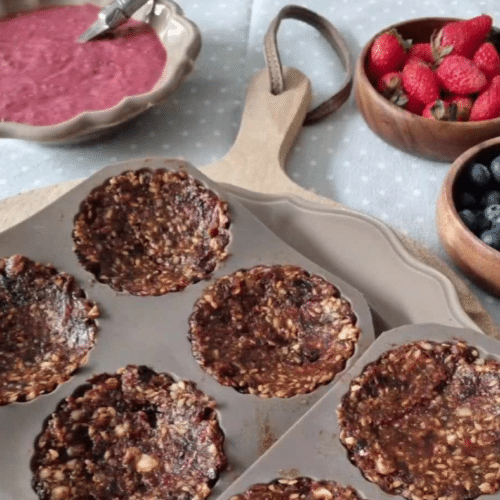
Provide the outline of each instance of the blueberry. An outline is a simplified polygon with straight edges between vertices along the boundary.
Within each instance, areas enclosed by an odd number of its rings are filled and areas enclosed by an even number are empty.
[[[469,167],[468,174],[469,178],[475,185],[479,187],[483,187],[488,184],[491,179],[491,174],[489,169],[484,165],[480,163],[474,163]]]
[[[478,235],[483,231],[491,228],[491,221],[486,218],[483,210],[477,210],[465,209],[459,212],[459,216],[467,227],[474,233]]]
[[[491,228],[491,220],[487,219],[484,213],[484,210],[476,210],[474,211],[476,218],[476,234],[478,234],[483,231]]]
[[[458,199],[458,206],[461,208],[472,208],[476,206],[477,202],[476,197],[472,194],[468,192],[463,192],[459,194]]]
[[[480,236],[481,240],[488,245],[497,250],[500,250],[500,226],[494,226],[492,229],[484,231]]]
[[[459,215],[460,217],[466,226],[473,232],[477,231],[478,226],[478,222],[477,220],[478,218],[476,213],[469,209],[465,209],[461,211],[460,210]]]
[[[500,214],[500,204],[492,204],[487,207],[484,212],[485,217],[490,221],[492,221],[497,218]]]
[[[500,183],[500,156],[499,156],[492,160],[492,161],[490,165],[490,170],[493,177],[496,182]]]
[[[480,204],[485,207],[487,207],[491,205],[496,205],[500,204],[500,191],[488,191],[481,199]]]

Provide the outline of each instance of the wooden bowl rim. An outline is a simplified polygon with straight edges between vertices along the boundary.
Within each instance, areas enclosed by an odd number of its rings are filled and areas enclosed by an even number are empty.
[[[443,204],[443,208],[448,211],[457,221],[462,230],[474,237],[474,245],[480,252],[484,252],[483,257],[494,259],[500,259],[500,251],[494,249],[485,243],[468,228],[462,220],[459,214],[453,198],[453,189],[460,175],[468,164],[481,152],[491,147],[498,146],[500,156],[500,137],[496,137],[482,142],[470,148],[460,155],[452,164],[443,182],[440,197]]]
[[[374,99],[379,105],[383,106],[387,103],[396,114],[396,118],[403,120],[415,119],[432,127],[438,127],[445,128],[454,127],[457,131],[461,129],[465,132],[472,129],[478,129],[487,126],[500,126],[500,117],[487,120],[459,122],[460,121],[446,121],[432,120],[406,110],[391,102],[380,94],[373,85],[367,75],[365,62],[369,51],[376,37],[392,29],[396,29],[401,26],[416,23],[435,21],[451,22],[461,20],[461,18],[445,17],[422,17],[399,22],[389,25],[375,34],[370,39],[363,47],[356,64],[356,71],[355,86],[363,85],[364,89],[368,91],[371,99]]]

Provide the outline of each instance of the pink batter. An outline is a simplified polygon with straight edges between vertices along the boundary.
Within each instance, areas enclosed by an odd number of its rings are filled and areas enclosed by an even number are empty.
[[[62,122],[84,111],[106,109],[115,105],[126,96],[141,94],[151,90],[159,78],[166,64],[166,51],[154,30],[144,23],[131,20],[115,30],[113,35],[81,44],[75,41],[97,18],[99,7],[88,5],[58,7],[34,11],[0,21],[0,120],[37,125],[50,125]]]

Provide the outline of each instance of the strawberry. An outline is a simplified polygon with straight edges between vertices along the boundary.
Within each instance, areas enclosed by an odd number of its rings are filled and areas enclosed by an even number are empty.
[[[396,30],[391,30],[378,36],[375,40],[370,49],[368,65],[369,74],[376,80],[388,73],[393,71],[397,71],[401,69],[406,59],[406,44],[399,34]]]
[[[433,102],[439,97],[439,83],[432,69],[425,63],[416,61],[416,62],[405,65],[402,72],[403,78],[403,87],[408,97],[425,104]]]
[[[451,55],[444,58],[436,71],[436,75],[442,86],[450,92],[459,95],[467,95],[480,92],[486,87],[488,82],[486,77],[483,72],[479,70],[473,62],[463,56]]]
[[[431,103],[427,104],[422,112],[422,117],[434,120],[447,121],[451,121],[450,108],[450,104],[440,99],[438,99]]]
[[[500,57],[498,53],[493,44],[489,42],[484,42],[479,48],[476,52],[473,57],[473,61],[476,65],[486,76],[490,80],[495,76],[500,74]]]
[[[473,104],[473,100],[471,98],[462,96],[453,96],[445,100],[450,106],[450,119],[453,121],[468,121]]]
[[[402,74],[399,72],[389,72],[382,77],[378,82],[377,86],[377,90],[386,97],[390,96],[394,91],[402,87]]]
[[[420,114],[424,106],[424,104],[410,97],[404,92],[402,84],[402,72],[390,72],[382,77],[377,84],[377,90],[392,103],[413,113]]]
[[[492,80],[489,87],[477,97],[472,107],[469,120],[472,121],[478,121],[492,119],[500,116],[500,76],[495,76]]]
[[[412,113],[419,115],[421,115],[422,112],[425,106],[425,104],[417,100],[410,96],[406,96],[407,100],[406,104],[402,106],[403,108]]]
[[[433,53],[435,61],[440,61],[449,54],[460,55],[471,59],[478,48],[484,42],[486,37],[492,26],[492,18],[488,15],[482,15],[471,19],[463,21],[458,21],[447,23],[437,34],[432,36],[431,43]]]
[[[412,45],[408,52],[408,56],[409,58],[413,57],[417,57],[426,62],[430,64],[434,64],[434,59],[430,43],[417,43]]]
[[[406,67],[413,64],[417,64],[422,65],[422,64],[426,65],[430,67],[428,63],[425,60],[418,56],[414,55],[409,55],[404,65],[404,67]]]
[[[386,74],[378,81],[377,85],[377,89],[379,93],[392,102],[399,106],[404,106],[407,102],[407,98],[404,94],[402,86],[402,74],[399,72],[391,72]]]

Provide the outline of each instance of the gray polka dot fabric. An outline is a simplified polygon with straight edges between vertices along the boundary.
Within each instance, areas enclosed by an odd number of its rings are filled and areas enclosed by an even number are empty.
[[[0,198],[26,190],[70,179],[85,177],[109,163],[151,155],[183,158],[198,166],[210,164],[223,157],[233,142],[237,133],[249,77],[265,66],[262,48],[264,34],[271,20],[287,2],[283,0],[215,0],[207,1],[178,0],[186,15],[198,25],[202,34],[203,46],[194,73],[167,103],[140,116],[112,135],[96,141],[74,146],[44,146],[16,140],[2,139],[0,146]],[[439,190],[449,165],[420,159],[393,148],[377,137],[365,124],[352,97],[335,115],[304,129],[290,156],[287,170],[292,179],[303,187],[378,218],[419,241],[449,262],[439,243],[435,223],[435,205]],[[344,36],[355,59],[372,35],[390,24],[417,17],[439,16],[469,18],[488,12],[500,26],[500,5],[494,0],[469,1],[463,0],[425,0],[417,2],[398,0],[303,0],[300,4],[328,18]],[[278,39],[283,65],[296,66],[312,80],[314,102],[318,103],[330,96],[342,83],[344,76],[342,65],[329,46],[312,27],[298,21],[286,20],[281,23]],[[470,284],[483,303],[500,323],[499,301]]]

